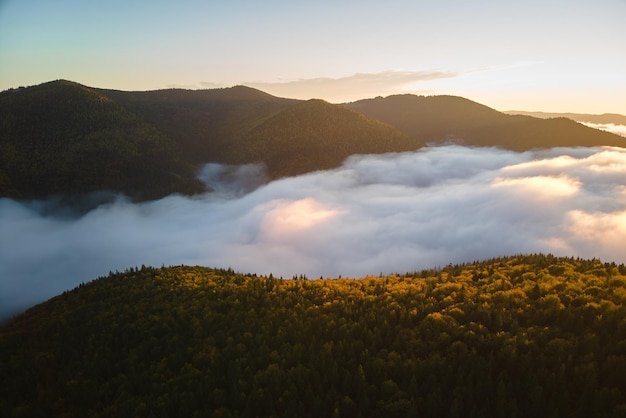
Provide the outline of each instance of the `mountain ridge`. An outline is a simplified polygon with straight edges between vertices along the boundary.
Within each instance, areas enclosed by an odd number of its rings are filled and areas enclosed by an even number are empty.
[[[34,86],[0,92],[0,110],[4,117],[0,122],[0,196],[20,198],[40,198],[56,194],[79,194],[106,190],[123,193],[137,199],[155,199],[172,193],[195,194],[207,189],[195,178],[201,165],[209,162],[227,164],[263,163],[268,166],[271,179],[338,167],[347,156],[359,154],[411,151],[430,143],[456,142],[468,146],[493,146],[518,151],[559,146],[626,146],[626,140],[619,136],[587,127],[565,118],[545,120],[521,115],[508,115],[459,96],[417,96],[408,94],[369,99],[338,105],[320,101],[306,101],[276,97],[251,87],[237,86],[228,88],[197,90],[173,89],[131,92],[88,87],[68,80],[59,80]]]
[[[3,116],[0,126],[0,195],[19,198],[34,198],[54,194],[81,194],[104,190],[112,190],[144,199],[151,199],[175,192],[191,194],[206,190],[195,177],[193,168],[181,158],[173,141],[111,99],[77,83],[61,80],[23,89],[0,92],[0,112]]]
[[[108,190],[140,198],[157,198],[173,193],[193,194],[206,190],[196,177],[200,165],[209,162],[226,164],[262,162],[245,150],[255,128],[302,101],[279,98],[249,87],[239,86],[225,89],[193,90],[172,89],[143,92],[129,92],[93,88],[65,80],[59,80],[30,87],[10,90],[0,93],[0,110],[4,114],[20,116],[4,118],[0,127],[0,196],[23,198],[39,198],[57,194],[77,194]],[[365,153],[369,150],[367,142],[370,133],[375,136],[380,134],[379,123],[368,122],[363,116],[357,124],[343,120],[344,108],[327,103],[325,110],[335,114],[336,129],[345,129],[345,137],[357,144],[350,152]],[[297,154],[308,148],[318,155],[319,166],[310,166],[309,171],[340,166],[342,161],[324,148],[319,136],[304,136],[299,143],[293,143],[287,159],[303,158]],[[137,149],[139,162],[124,147],[137,141],[162,143],[168,150],[159,159]],[[301,164],[292,163],[289,170],[271,163],[270,178],[303,174]],[[52,167],[42,172],[40,160],[27,157],[38,153],[42,143],[55,145],[55,154],[48,160],[41,154],[44,163]],[[118,156],[104,162],[98,153],[102,143],[109,144],[110,153]],[[63,97],[75,93],[82,104],[69,108]],[[123,173],[111,172],[118,162],[128,160]],[[385,135],[399,137],[403,135],[389,127]],[[355,132],[366,133],[362,147]],[[109,113],[100,110],[97,103],[107,103]],[[175,162],[185,165],[185,169],[173,170]],[[145,179],[151,183],[137,187],[138,180]],[[391,152],[397,148],[383,147],[378,152]],[[43,117],[48,119],[40,124],[30,123]],[[242,160],[240,155],[250,155],[250,160]],[[32,99],[33,94],[39,94],[39,100]],[[83,173],[92,173],[93,181]],[[285,156],[285,149],[280,149],[281,154]]]
[[[423,146],[421,142],[413,140],[386,124],[366,117],[361,114],[348,109],[341,108],[319,99],[310,99],[287,108],[267,119],[250,131],[249,136],[239,144],[240,163],[252,161],[265,163],[273,177],[277,177],[302,174],[313,171],[336,168],[349,156],[355,154],[373,154],[393,151],[398,152],[415,150]],[[289,158],[294,154],[298,158]]]
[[[172,89],[141,92],[130,92],[110,90],[100,90],[102,94],[117,101],[176,140],[181,146],[186,156],[195,163],[228,161],[228,148],[240,139],[252,127],[287,106],[299,102],[296,100],[279,98],[246,86],[236,86],[228,88],[199,90]]]
[[[392,125],[412,137],[418,138],[427,143],[438,143],[450,141],[472,146],[494,146],[517,151],[524,151],[536,148],[546,148],[564,146],[626,146],[626,140],[620,136],[588,127],[566,118],[541,119],[523,115],[508,115],[486,106],[458,96],[433,96],[396,95],[383,98],[367,99],[344,104],[347,107]]]

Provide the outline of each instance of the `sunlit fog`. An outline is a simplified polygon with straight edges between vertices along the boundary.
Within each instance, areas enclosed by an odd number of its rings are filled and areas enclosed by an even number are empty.
[[[446,146],[427,148],[420,152],[350,157],[341,168],[265,183],[262,166],[226,167],[213,164],[205,167],[200,177],[215,191],[198,197],[170,196],[157,201],[134,204],[120,196],[85,213],[75,214],[49,202],[18,202],[8,199],[0,199],[0,315],[4,317],[96,277],[142,264],[156,266],[186,264],[228,268],[245,273],[270,274],[287,278],[301,274],[310,277],[356,277],[417,270],[513,254],[535,252],[626,262],[622,246],[626,237],[626,150],[617,148],[588,148],[558,149],[521,153],[500,150]]]

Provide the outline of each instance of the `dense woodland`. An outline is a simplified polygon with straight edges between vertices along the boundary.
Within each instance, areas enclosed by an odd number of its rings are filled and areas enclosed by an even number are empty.
[[[406,94],[358,101],[344,105],[349,108],[391,125],[412,137],[418,137],[429,143],[456,142],[470,146],[493,146],[516,151],[524,151],[536,148],[565,147],[581,146],[585,147],[606,145],[626,147],[626,139],[611,133],[590,128],[565,117],[542,119],[519,114],[509,115],[461,97],[449,96],[419,96]]]
[[[317,100],[304,101],[275,97],[255,89],[242,86],[224,89],[192,90],[173,89],[142,92],[131,92],[97,89],[66,81],[55,81],[31,87],[8,90],[0,94],[0,197],[26,198],[43,198],[53,195],[76,195],[106,190],[124,194],[137,199],[152,199],[175,193],[191,194],[204,191],[204,187],[195,177],[202,164],[209,162],[230,164],[265,163],[271,179],[338,167],[349,155],[408,151],[415,150],[427,143],[456,142],[471,146],[494,146],[515,150],[569,146],[626,145],[626,139],[610,133],[592,129],[565,118],[545,120],[528,116],[510,116],[461,97],[400,95],[336,105]]]
[[[270,178],[290,176],[318,170],[338,167],[348,155],[415,150],[424,144],[384,124],[338,106],[319,101],[317,105],[290,99],[278,98],[254,89],[241,86],[225,89],[191,91],[178,89],[142,92],[125,92],[90,88],[68,81],[57,81],[36,86],[0,92],[0,113],[4,116],[0,122],[0,195],[15,198],[42,198],[54,195],[73,195],[104,191],[120,192],[138,199],[154,199],[174,193],[192,194],[204,191],[205,187],[196,178],[197,170],[206,162],[232,164],[265,163]]]
[[[413,139],[384,123],[368,118],[361,114],[320,100],[310,100],[289,107],[256,127],[235,147],[236,163],[245,163],[251,161],[260,161],[265,163],[271,176],[275,178],[297,175],[319,170],[337,168],[348,156],[356,154],[375,154],[393,151],[398,152],[413,151],[421,147],[422,143]]]
[[[234,147],[255,127],[287,108],[300,102],[299,100],[279,98],[255,89],[242,86],[236,86],[231,88],[202,90],[192,90],[174,89],[139,92],[131,92],[111,90],[96,90],[101,94],[112,99],[174,139],[187,159],[195,164],[201,164],[208,161],[226,163],[233,162]]]
[[[530,254],[413,273],[355,279],[275,278],[200,267],[134,268],[89,282],[37,306],[0,326],[0,417],[81,417],[288,416],[407,417],[626,417],[626,266],[613,263]],[[265,163],[272,179],[338,166],[348,155],[413,150],[428,142],[455,141],[474,146],[498,146],[515,150],[557,146],[624,145],[624,138],[582,126],[566,118],[542,120],[526,116],[509,116],[465,99],[452,97],[391,96],[337,106],[319,100],[301,101],[278,98],[247,87],[198,91],[125,92],[95,89],[64,81],[0,92],[0,197],[27,198],[80,195],[105,190],[124,193],[136,199],[153,199],[173,193],[194,194],[206,189],[195,176],[202,163]]]
[[[58,82],[0,93],[0,197],[29,198],[63,194],[82,194],[106,190],[120,192],[141,199],[153,199],[177,192],[191,195],[205,190],[204,184],[197,180],[195,167],[184,160],[175,142],[118,104],[88,88],[70,82]]]
[[[102,90],[102,94],[114,99],[176,139],[187,158],[195,163],[216,162],[231,164],[264,163],[271,179],[292,176],[319,170],[337,168],[349,155],[360,154],[412,151],[424,146],[422,141],[412,138],[390,126],[339,106],[319,100],[302,101],[275,97],[249,87],[237,86],[233,88],[195,91],[185,90],[168,90],[148,92],[126,92]]]
[[[199,267],[135,268],[91,281],[35,307],[0,328],[0,417],[42,416],[91,417],[117,416],[156,417],[210,416],[485,417],[626,417],[626,266],[540,254],[502,258],[406,274],[354,279],[321,279],[264,277]]]

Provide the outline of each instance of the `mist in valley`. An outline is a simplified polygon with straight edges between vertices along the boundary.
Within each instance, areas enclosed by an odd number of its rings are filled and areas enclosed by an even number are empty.
[[[340,168],[267,183],[262,166],[231,167],[214,164],[205,166],[200,175],[213,192],[194,197],[170,196],[157,201],[133,203],[121,196],[93,201],[90,210],[70,211],[58,200],[26,202],[0,198],[0,320],[96,277],[144,264],[154,266],[186,264],[228,268],[244,273],[271,274],[284,277],[354,277],[412,271],[512,254],[541,252],[624,263],[626,258],[622,248],[626,238],[626,150],[619,148],[565,148],[519,153],[492,148],[429,147],[417,152],[349,157]]]

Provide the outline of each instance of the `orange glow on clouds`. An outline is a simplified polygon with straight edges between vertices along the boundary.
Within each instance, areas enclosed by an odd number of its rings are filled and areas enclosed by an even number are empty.
[[[583,124],[592,128],[597,129],[604,130],[622,136],[626,137],[626,125],[621,125],[610,123],[605,124],[601,124],[586,122],[580,122]]]
[[[590,243],[593,247],[593,251],[602,253],[616,259],[622,255],[624,242],[626,242],[626,210],[619,211],[608,213],[592,213],[581,210],[575,210],[568,213],[568,220],[570,224],[570,230],[573,236],[578,239]]]
[[[607,150],[596,154],[586,159],[589,163],[588,168],[593,171],[600,172],[626,173],[626,149],[615,147],[606,147]]]
[[[261,210],[267,210],[261,225],[262,234],[268,237],[274,237],[310,229],[324,223],[338,215],[340,211],[326,206],[312,198],[305,198],[294,201],[290,200],[281,200],[272,202],[268,205],[265,205]]]
[[[534,198],[541,197],[546,198],[567,197],[572,196],[579,192],[581,185],[580,180],[564,175],[558,176],[534,176],[515,178],[506,178],[498,177],[493,181],[493,185],[497,187],[508,187],[521,192],[528,193]]]
[[[529,161],[502,168],[502,171],[516,173],[528,173],[532,172],[558,169],[563,169],[575,165],[580,164],[580,160],[567,155],[563,155],[553,158]]]

